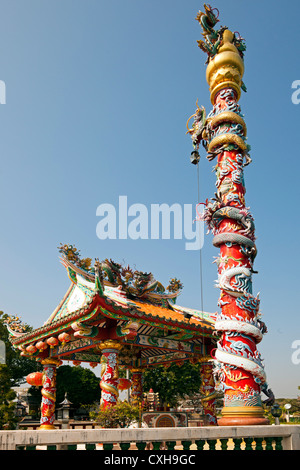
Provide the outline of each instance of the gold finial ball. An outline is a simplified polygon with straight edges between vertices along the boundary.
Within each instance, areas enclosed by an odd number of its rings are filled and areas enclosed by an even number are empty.
[[[217,93],[224,88],[233,88],[237,94],[237,99],[240,99],[241,91],[242,79],[244,72],[244,63],[236,47],[233,42],[234,38],[234,34],[230,30],[226,29],[223,33],[222,44],[219,49],[217,54],[210,61],[207,67],[206,74],[206,78],[210,88],[211,98],[212,105],[214,104],[214,100]]]

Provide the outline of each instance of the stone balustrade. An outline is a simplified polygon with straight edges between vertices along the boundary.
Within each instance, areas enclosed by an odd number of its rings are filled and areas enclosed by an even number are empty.
[[[231,449],[242,450],[300,450],[300,425],[262,425],[260,426],[222,426],[200,427],[116,429],[73,429],[0,431],[0,450],[24,450],[45,449],[49,450],[62,449],[110,450],[117,449],[126,450],[131,449],[140,450],[149,449],[153,451],[163,449],[174,450],[227,450]]]

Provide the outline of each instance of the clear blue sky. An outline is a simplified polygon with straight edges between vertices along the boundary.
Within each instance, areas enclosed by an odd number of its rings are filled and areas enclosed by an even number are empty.
[[[194,18],[204,4],[194,0],[110,0],[1,0],[0,5],[0,79],[6,83],[6,105],[0,105],[0,195],[1,207],[0,280],[0,308],[8,313],[17,315],[37,329],[48,318],[70,285],[64,268],[59,264],[57,246],[61,243],[74,243],[84,256],[115,259],[151,273],[166,286],[171,275],[180,278],[185,286],[178,304],[200,309],[199,252],[185,250],[185,240],[99,240],[96,235],[96,208],[103,203],[118,204],[119,195],[127,195],[129,204],[140,203],[149,208],[152,203],[197,204],[197,169],[188,161],[192,146],[185,127],[187,118],[194,112],[196,99],[210,111],[208,86],[205,80],[205,58],[195,42],[201,38],[201,28]],[[297,397],[300,381],[300,366],[291,362],[293,340],[300,340],[298,295],[299,289],[299,128],[300,106],[291,103],[292,82],[300,78],[298,39],[300,3],[296,0],[284,4],[272,1],[217,0],[212,4],[219,9],[221,23],[245,37],[247,45],[244,80],[248,89],[240,101],[247,125],[253,163],[245,169],[246,202],[255,218],[258,253],[255,263],[254,293],[260,292],[262,314],[269,331],[258,347],[264,359],[269,384],[277,397]],[[202,252],[203,263],[204,311],[216,311],[219,292],[213,285],[217,275],[213,258],[219,251],[212,246],[212,236],[207,234]],[[207,161],[203,155],[200,165],[200,201],[213,197],[215,190],[213,163]]]

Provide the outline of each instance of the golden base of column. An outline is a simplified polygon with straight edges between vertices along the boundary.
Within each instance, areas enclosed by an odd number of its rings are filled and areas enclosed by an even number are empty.
[[[56,429],[54,425],[42,425],[37,429],[42,430],[52,430]]]
[[[218,419],[218,426],[238,426],[261,425],[266,425],[270,424],[269,420],[264,417],[264,411],[261,406],[249,407],[224,407],[221,412],[222,418]]]

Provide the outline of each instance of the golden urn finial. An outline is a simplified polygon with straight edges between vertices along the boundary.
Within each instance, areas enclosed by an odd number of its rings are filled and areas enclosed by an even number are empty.
[[[209,61],[206,72],[206,78],[210,88],[211,101],[214,105],[214,99],[217,92],[224,88],[230,88],[234,89],[237,95],[237,99],[239,99],[241,94],[242,79],[244,72],[244,63],[238,50],[234,43],[234,35],[229,29],[224,29],[223,36],[221,44],[216,55]]]
[[[237,99],[240,99],[241,89],[247,91],[242,79],[244,71],[243,54],[246,48],[243,38],[237,33],[232,33],[226,26],[222,26],[217,30],[214,29],[218,21],[219,12],[216,8],[212,8],[210,5],[204,4],[205,12],[199,12],[196,18],[202,28],[204,40],[197,41],[199,47],[208,55],[206,76],[210,89],[212,105],[214,101],[217,92],[224,88],[233,88],[237,95]]]

